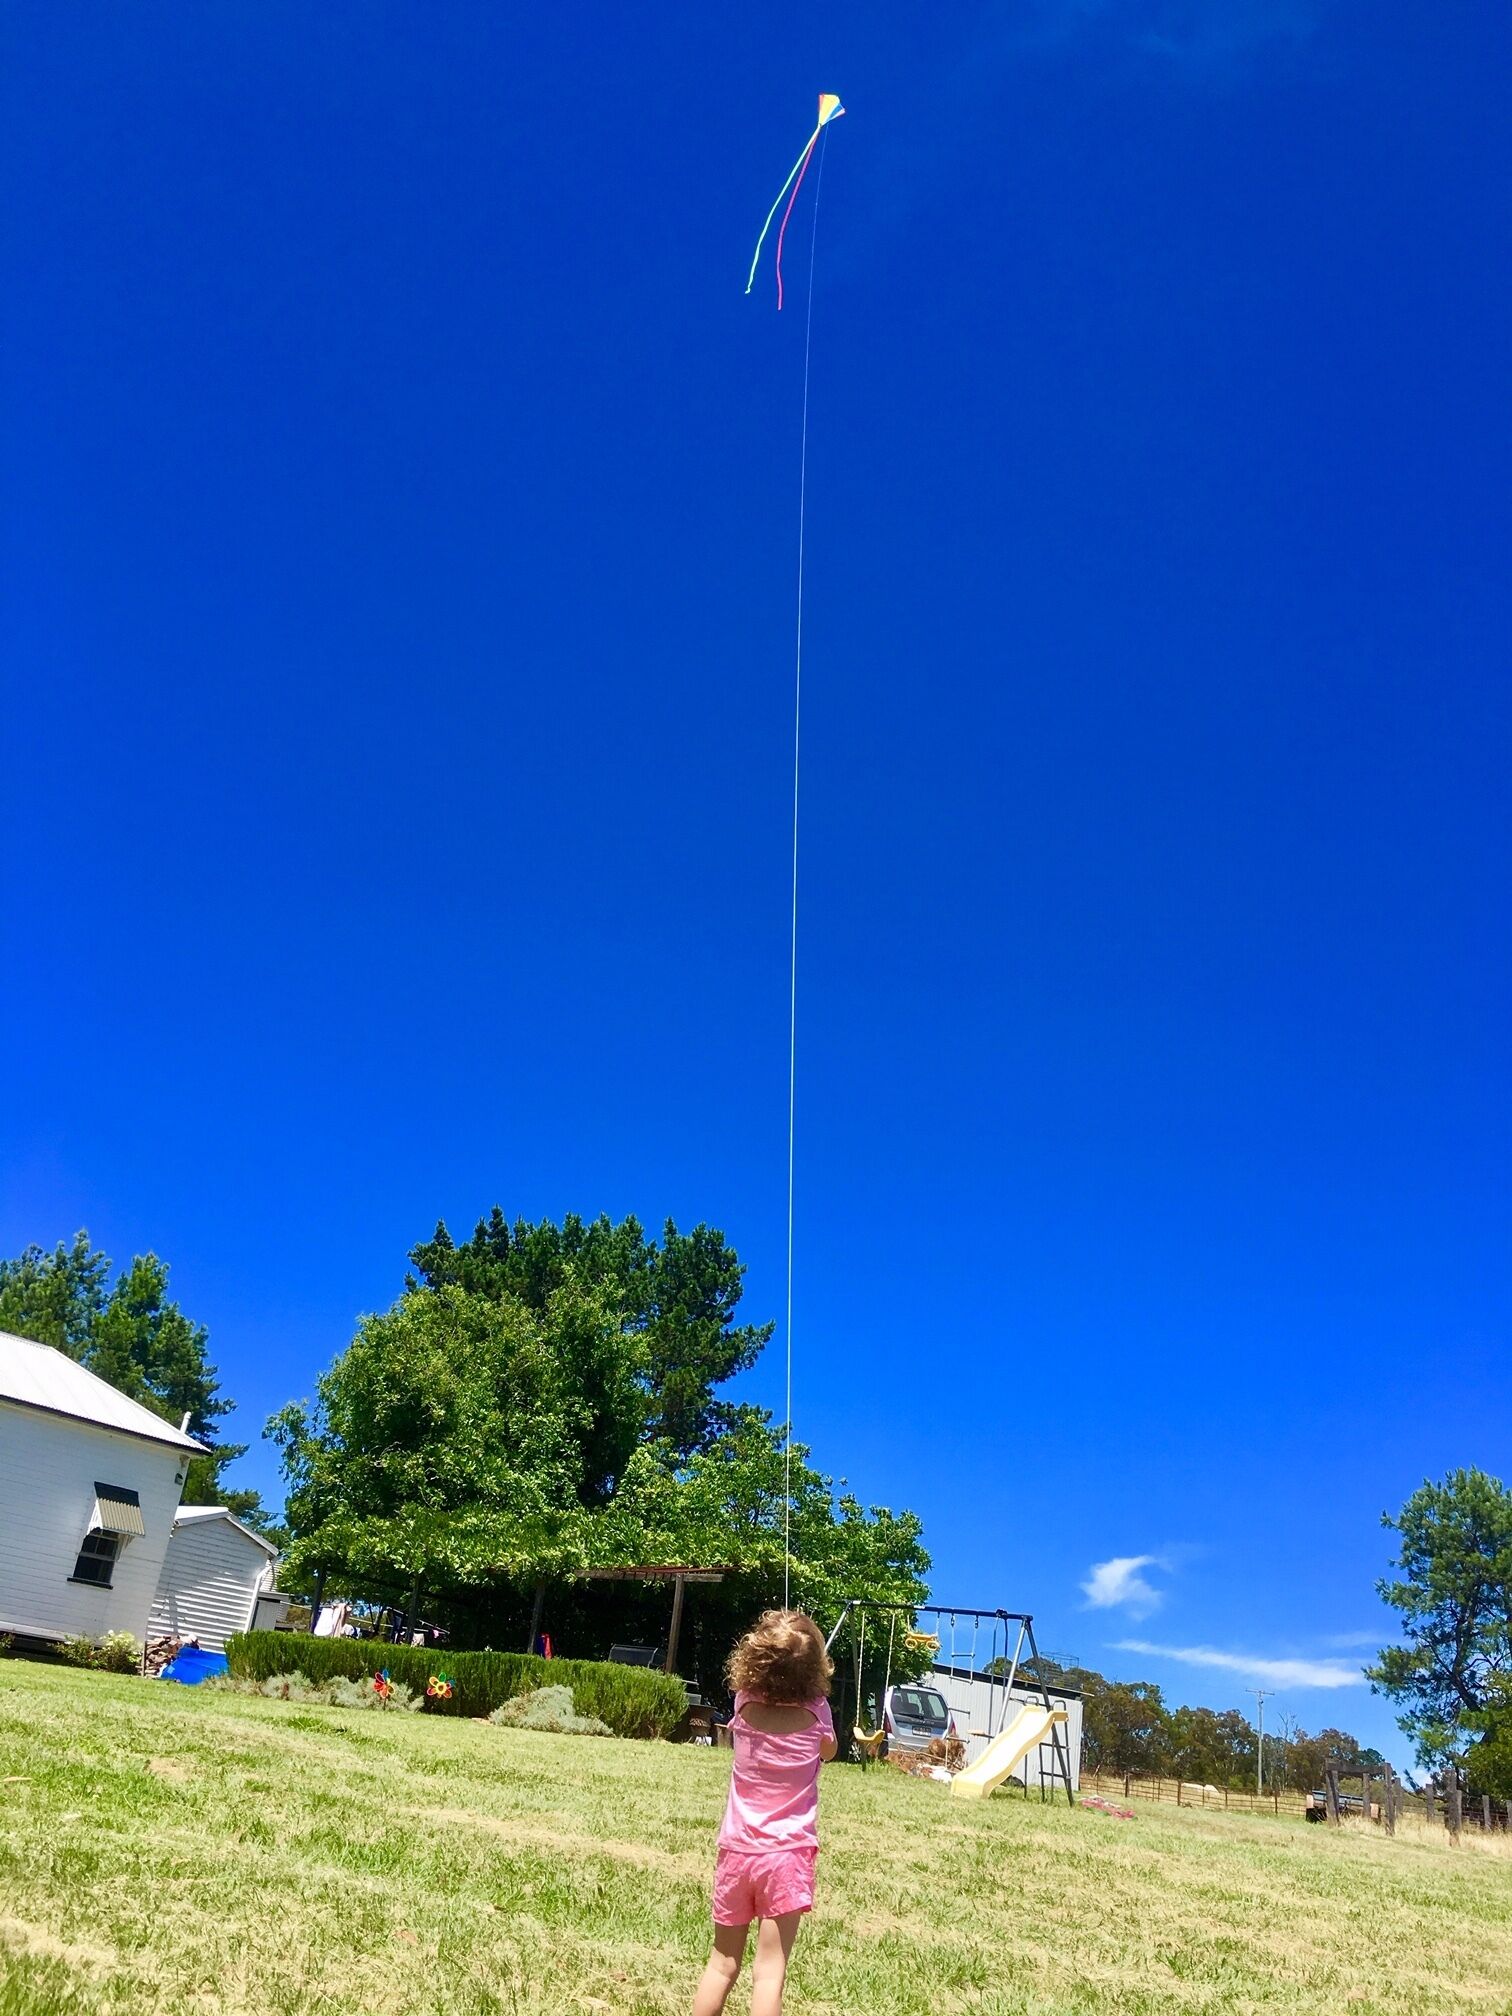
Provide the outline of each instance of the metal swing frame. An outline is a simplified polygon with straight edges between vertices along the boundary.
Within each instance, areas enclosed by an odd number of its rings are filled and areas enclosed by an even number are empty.
[[[828,1654],[853,1612],[971,1620],[977,1626],[984,1619],[994,1620],[994,1643],[997,1624],[1003,1625],[1005,1650],[1011,1626],[1018,1627],[1006,1680],[999,1696],[994,1688],[993,1703],[997,1710],[996,1719],[989,1710],[989,1742],[1005,1727],[1009,1698],[1021,1670],[1047,1711],[1055,1708],[1043,1672],[1031,1613],[929,1603],[923,1604],[888,1603],[864,1598],[847,1598],[824,1646]],[[1045,1797],[1044,1751],[1050,1749],[1050,1781],[1062,1787],[1069,1805],[1076,1805],[1068,1757],[1059,1722],[1052,1723],[1048,1743],[1041,1743],[1040,1791]],[[1031,1666],[1034,1678],[1027,1678]],[[975,1668],[967,1670],[976,1678]]]

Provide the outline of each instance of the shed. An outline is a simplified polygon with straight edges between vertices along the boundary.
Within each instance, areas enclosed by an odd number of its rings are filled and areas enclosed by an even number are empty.
[[[944,1696],[966,1746],[966,1763],[975,1763],[985,1750],[991,1737],[1003,1729],[1019,1705],[1046,1699],[1066,1712],[1067,1719],[1060,1732],[1073,1792],[1079,1788],[1082,1739],[1083,1703],[1076,1689],[1052,1685],[1042,1691],[1020,1670],[1010,1690],[1005,1676],[935,1664],[930,1681]],[[1027,1756],[1015,1775],[1028,1787],[1057,1787],[1060,1782],[1047,1744]]]
[[[144,1642],[151,1610],[189,1462],[204,1446],[55,1348],[0,1331],[0,1631],[47,1640],[126,1630]]]
[[[251,1627],[259,1598],[274,1589],[278,1563],[276,1547],[221,1506],[181,1506],[175,1518],[151,1615],[151,1632],[196,1639],[202,1648],[220,1652],[231,1634]]]

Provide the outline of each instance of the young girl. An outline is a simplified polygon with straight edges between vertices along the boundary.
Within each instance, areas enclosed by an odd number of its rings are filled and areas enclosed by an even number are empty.
[[[719,1834],[713,1899],[714,1945],[695,1998],[692,2016],[720,2016],[741,1968],[751,1922],[758,1919],[751,2016],[780,2016],[787,1962],[802,1914],[811,1910],[816,1857],[819,1766],[836,1755],[834,1727],[827,1698],[832,1667],[816,1624],[798,1611],[767,1611],[733,1651],[726,1670],[734,1695],[734,1763],[726,1811]]]

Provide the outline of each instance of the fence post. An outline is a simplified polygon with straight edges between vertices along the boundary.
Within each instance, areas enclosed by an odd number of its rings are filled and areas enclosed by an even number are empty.
[[[1458,1842],[1462,1821],[1462,1806],[1458,1772],[1455,1767],[1451,1766],[1445,1770],[1445,1787],[1446,1820],[1451,1839]]]
[[[1488,1834],[1492,1831],[1492,1817],[1491,1800],[1489,1795],[1482,1794],[1482,1822],[1484,1831]]]
[[[1182,1784],[1179,1778],[1176,1785],[1176,1802],[1179,1808],[1182,1804]]]
[[[1340,1824],[1339,1789],[1339,1774],[1337,1766],[1331,1764],[1326,1769],[1325,1782],[1328,1822],[1335,1825]]]
[[[1392,1768],[1389,1763],[1383,1767],[1382,1780],[1382,1817],[1385,1830],[1390,1836],[1395,1834],[1395,1783]]]
[[[1424,1783],[1425,1816],[1428,1823],[1432,1824],[1435,1820],[1435,1781],[1430,1775]]]

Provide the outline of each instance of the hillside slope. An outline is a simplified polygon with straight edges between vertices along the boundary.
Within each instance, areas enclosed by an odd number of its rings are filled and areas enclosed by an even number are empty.
[[[706,1942],[708,1877],[728,1766],[725,1753],[515,1732],[433,1718],[302,1708],[0,1660],[0,1845],[0,2011],[6,2016],[302,2012],[302,2016],[558,2016],[564,2011],[673,2012],[685,2010]],[[1130,1822],[1003,1797],[965,1807],[934,1786],[838,1766],[825,1774],[820,1907],[798,1946],[789,2005],[795,2012],[1103,2016],[1187,2012],[1506,2012],[1512,2005],[1512,1861],[1488,1852],[1198,1813],[1142,1811]]]

